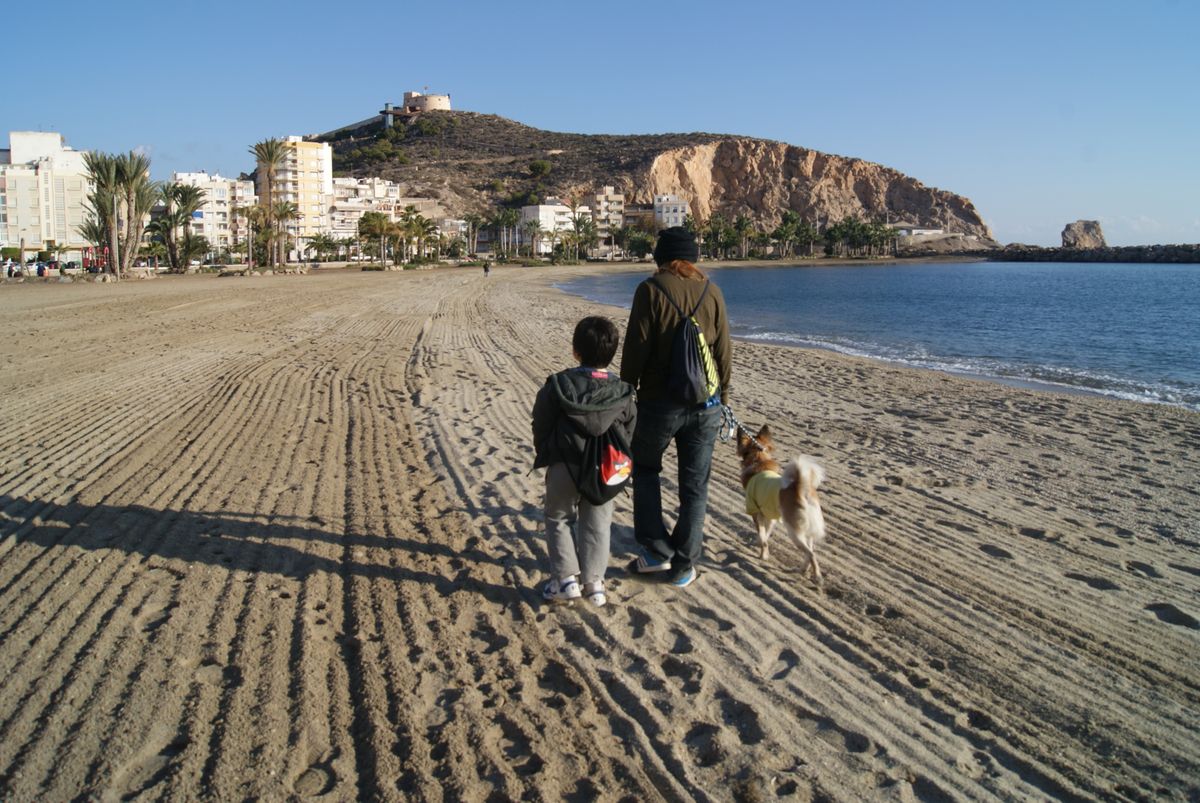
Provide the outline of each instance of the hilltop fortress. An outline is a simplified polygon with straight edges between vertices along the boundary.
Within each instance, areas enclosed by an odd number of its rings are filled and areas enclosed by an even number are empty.
[[[343,133],[376,123],[380,123],[386,128],[392,128],[396,118],[403,118],[429,111],[452,111],[450,94],[426,94],[415,91],[404,92],[402,103],[398,107],[387,101],[377,115],[365,119],[327,132],[306,136],[310,140],[324,140],[336,138]]]

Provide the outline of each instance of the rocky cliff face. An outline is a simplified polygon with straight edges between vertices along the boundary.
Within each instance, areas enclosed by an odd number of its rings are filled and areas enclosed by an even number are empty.
[[[794,210],[811,223],[824,224],[850,215],[910,223],[992,241],[992,234],[969,199],[924,184],[895,170],[862,160],[831,155],[779,142],[705,133],[625,136],[568,134],[538,130],[501,117],[465,112],[437,112],[420,115],[388,133],[376,125],[345,132],[333,140],[335,169],[356,176],[378,175],[401,183],[405,194],[437,198],[450,213],[487,212],[498,202],[518,205],[531,196],[577,198],[583,205],[606,184],[624,193],[628,202],[649,204],[656,194],[678,194],[689,203],[694,217],[702,220],[718,213],[730,219],[745,214],[762,228],[774,228],[785,210]],[[549,162],[549,172],[535,177],[529,167],[533,160]]]
[[[991,240],[992,234],[968,198],[925,186],[913,178],[874,163],[822,153],[783,143],[744,138],[730,138],[715,142],[668,150],[658,155],[643,175],[636,175],[628,193],[636,201],[649,201],[654,194],[678,193],[688,200],[695,216],[704,219],[717,212],[749,215],[757,220],[771,220],[788,208],[810,221],[833,222],[850,215],[870,220],[887,219],[939,227],[950,233],[971,234]]]
[[[1065,226],[1062,235],[1062,248],[1090,249],[1106,247],[1106,242],[1099,222],[1092,220],[1079,220]]]

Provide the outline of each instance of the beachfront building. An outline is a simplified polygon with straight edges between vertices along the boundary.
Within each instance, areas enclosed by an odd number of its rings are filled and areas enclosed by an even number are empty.
[[[357,238],[360,218],[367,212],[380,212],[394,220],[397,204],[400,198],[400,187],[393,182],[378,178],[363,179],[348,177],[332,179],[332,201],[329,211],[329,234],[336,239]]]
[[[651,233],[656,233],[661,227],[656,225],[654,204],[647,204],[625,203],[623,210],[623,223],[624,227],[636,228]]]
[[[943,228],[937,227],[928,227],[917,224],[902,222],[891,224],[892,228],[896,230],[896,235],[902,237],[914,237],[938,235],[942,235],[945,233]]]
[[[190,227],[193,234],[204,236],[214,252],[234,251],[239,244],[245,242],[248,236],[248,220],[242,210],[257,204],[253,181],[234,179],[202,172],[176,172],[171,176],[174,183],[198,187],[204,191],[202,205],[192,216]]]
[[[60,133],[15,131],[9,133],[9,149],[0,150],[0,247],[24,249],[29,252],[56,251],[63,260],[80,260],[83,248],[89,245],[78,230],[85,221],[87,197],[91,191],[83,153],[68,147]]]
[[[286,201],[296,205],[298,218],[287,222],[286,229],[291,241],[291,250],[294,255],[303,254],[308,241],[311,237],[328,232],[330,227],[329,208],[333,197],[332,150],[330,144],[308,141],[299,136],[289,136],[284,141],[286,156],[271,178],[271,205]],[[264,197],[263,166],[259,163],[256,173],[256,191],[259,197]]]
[[[359,222],[366,212],[380,212],[395,222],[403,220],[405,216],[414,213],[428,220],[440,221],[445,218],[446,212],[435,199],[402,196],[399,184],[378,177],[360,178],[333,178],[332,202],[329,209],[329,235],[335,239],[358,239]]]
[[[676,195],[671,194],[655,195],[653,204],[655,225],[660,229],[683,225],[685,219],[689,213],[688,203]]]
[[[575,215],[591,217],[591,210],[585,206],[577,206],[574,210],[556,198],[549,197],[541,204],[523,206],[520,211],[520,222],[517,228],[518,246],[528,246],[531,236],[526,227],[527,221],[536,220],[539,225],[536,253],[540,255],[552,254],[554,244],[558,234],[575,231]]]
[[[592,216],[596,226],[599,243],[599,253],[602,258],[614,259],[616,248],[612,240],[612,234],[623,225],[625,204],[624,194],[616,192],[612,186],[605,186],[600,193],[593,196]]]

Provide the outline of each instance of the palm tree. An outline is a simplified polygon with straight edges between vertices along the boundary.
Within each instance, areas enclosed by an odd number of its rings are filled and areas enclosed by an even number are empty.
[[[198,187],[188,185],[164,183],[158,189],[159,199],[166,205],[166,212],[151,223],[149,229],[158,236],[165,246],[168,262],[173,273],[186,271],[188,260],[179,258],[179,229],[189,233],[193,214],[201,208],[203,202],[205,191]]]
[[[772,237],[780,244],[780,256],[785,257],[790,256],[793,244],[796,239],[800,221],[799,215],[791,209],[784,211],[780,223],[772,233]]]
[[[753,224],[749,217],[740,214],[735,220],[733,224],[734,230],[737,234],[740,244],[740,254],[741,258],[745,259],[747,255],[747,248],[750,235],[753,230]]]
[[[795,239],[798,246],[807,246],[809,250],[809,256],[813,255],[812,245],[820,239],[820,235],[815,226],[807,221],[803,220],[798,223],[795,233]]]
[[[379,240],[379,252],[381,264],[385,264],[385,242],[393,222],[383,212],[369,211],[363,214],[359,221],[359,232],[361,236],[370,239],[374,238]]]
[[[478,234],[481,227],[485,225],[485,219],[481,215],[474,213],[467,213],[463,219],[467,226],[467,231],[466,236],[468,253],[474,254],[477,248]]]
[[[505,253],[508,254],[508,244],[514,244],[516,239],[516,234],[517,228],[520,222],[520,211],[514,208],[503,208],[500,213],[500,223],[504,230],[506,244]]]
[[[530,258],[536,258],[538,240],[542,230],[541,223],[537,218],[525,221],[522,225],[529,242],[530,254]]]
[[[126,154],[112,155],[90,154],[89,175],[97,189],[93,196],[93,209],[108,212],[113,251],[111,261],[117,279],[132,265],[137,253],[137,245],[144,231],[143,221],[152,207],[157,196],[155,186],[149,177],[149,158],[133,151]],[[124,238],[120,237],[119,227],[124,212],[125,227]]]
[[[249,149],[256,159],[257,170],[260,175],[263,189],[259,201],[268,212],[273,211],[274,173],[285,160],[288,152],[285,141],[277,138],[271,138],[258,142]],[[272,253],[271,260],[273,265],[279,263],[276,254]],[[266,223],[272,223],[269,219]]]
[[[117,196],[119,185],[115,156],[98,152],[86,152],[84,158],[89,180],[95,189],[89,196],[89,205],[96,225],[93,233],[98,235],[96,242],[98,248],[108,244],[110,250],[107,265],[119,281],[119,266],[116,262],[119,243],[118,212]]]
[[[435,221],[421,217],[417,223],[419,227],[419,238],[421,254],[422,258],[427,257],[426,249],[428,241],[437,241],[439,234],[439,230]],[[440,259],[440,246],[439,248],[438,258]]]
[[[279,201],[270,206],[270,216],[277,228],[277,237],[276,248],[282,256],[281,262],[286,264],[287,260],[288,248],[290,241],[286,228],[288,222],[300,219],[299,209],[296,204],[290,201]]]
[[[269,215],[267,209],[259,203],[249,207],[241,208],[240,213],[247,219],[248,229],[247,238],[248,266],[252,266],[255,258],[255,249],[256,239],[254,233],[256,227],[259,233],[258,239],[263,240],[268,248],[267,254],[273,241],[273,231],[269,226]]]
[[[544,232],[544,236],[549,242],[552,262],[555,259],[554,254],[555,247],[561,239],[562,235],[562,231],[556,227],[553,226]]]

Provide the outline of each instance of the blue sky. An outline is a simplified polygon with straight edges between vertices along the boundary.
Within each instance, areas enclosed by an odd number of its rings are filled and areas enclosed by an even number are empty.
[[[1189,0],[950,2],[701,2],[515,3],[309,2],[107,3],[18,3],[5,11],[5,29],[25,32],[26,45],[10,53],[0,91],[0,130],[58,130],[78,149],[148,149],[156,179],[176,170],[245,171],[253,166],[246,148],[264,137],[322,131],[367,117],[408,89],[450,92],[455,108],[499,114],[539,128],[582,133],[651,133],[701,131],[762,137],[886,164],[924,182],[971,198],[1001,241],[1057,245],[1063,225],[1080,218],[1101,220],[1110,244],[1200,241],[1200,2]]]

